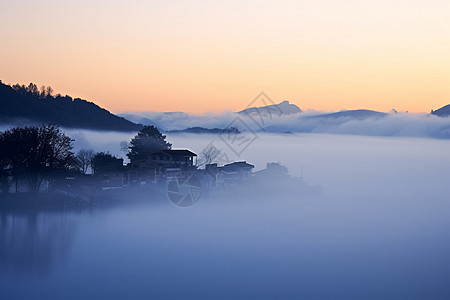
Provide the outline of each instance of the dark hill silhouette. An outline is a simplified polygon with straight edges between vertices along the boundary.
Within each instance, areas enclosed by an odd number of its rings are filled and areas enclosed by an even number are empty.
[[[446,117],[450,116],[450,105],[447,105],[437,110],[433,111],[431,111],[431,114],[434,115],[441,117]]]
[[[51,95],[53,91],[50,87],[43,87],[40,92],[35,85],[31,83],[27,86],[17,84],[13,86],[3,84],[0,80],[0,123],[46,123],[64,127],[103,130],[126,131],[134,131],[142,129],[142,125],[131,122],[121,117],[115,115],[93,103],[79,98],[73,99],[69,96]]]
[[[190,127],[182,130],[170,130],[165,132],[170,133],[184,133],[205,134],[215,134],[230,133],[239,134],[240,132],[236,127],[218,128],[214,128],[194,127]]]

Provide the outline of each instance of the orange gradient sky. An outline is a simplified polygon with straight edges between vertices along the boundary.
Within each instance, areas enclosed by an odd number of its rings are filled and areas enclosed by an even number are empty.
[[[393,108],[413,112],[428,112],[450,103],[450,0],[383,0],[375,1],[357,0],[237,1],[193,0],[189,1],[111,0],[90,1],[42,0],[0,1],[0,79],[5,83],[30,83],[52,86],[56,92],[90,100],[114,112],[143,110],[200,112],[243,109],[263,90],[275,101],[289,100],[303,109],[334,110],[362,108],[387,111]]]

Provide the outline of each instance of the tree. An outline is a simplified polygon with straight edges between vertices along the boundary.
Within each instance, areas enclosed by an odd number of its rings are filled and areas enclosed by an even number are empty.
[[[43,99],[46,95],[46,89],[45,85],[42,85],[40,90],[41,92],[40,91],[40,95]]]
[[[94,174],[98,175],[100,173],[105,172],[112,171],[116,169],[120,169],[123,165],[123,159],[115,157],[108,152],[99,152],[93,157],[92,162],[92,166],[94,173]]]
[[[202,166],[213,163],[214,162],[218,162],[222,155],[222,151],[218,149],[211,143],[211,144],[206,147],[199,155],[199,157],[197,161],[198,165],[198,166]]]
[[[46,92],[47,97],[48,96],[52,96],[52,94],[54,91],[52,87],[48,86],[47,85]]]
[[[129,143],[126,141],[121,141],[120,144],[120,150],[126,154],[129,152]]]
[[[133,162],[133,160],[138,160],[147,158],[149,154],[158,151],[163,150],[167,150],[171,149],[172,144],[165,141],[166,136],[162,134],[156,127],[152,126],[144,126],[138,133],[130,142],[129,149],[131,150],[127,154],[128,158]]]
[[[56,126],[48,125],[43,125],[39,127],[18,127],[12,128],[0,134],[0,141],[7,147],[2,147],[3,169],[9,169],[16,181],[16,188],[18,177],[26,179],[31,192],[38,192],[43,180],[60,171],[65,171],[74,167],[77,164],[71,151],[73,139],[65,135],[63,131]]]
[[[92,170],[92,161],[95,155],[95,152],[91,149],[82,149],[80,150],[79,150],[76,156],[76,159],[81,172],[85,174],[86,174],[91,167]]]
[[[34,96],[39,96],[39,92],[38,88],[36,84],[30,83],[28,87],[27,88],[28,93],[32,94]]]

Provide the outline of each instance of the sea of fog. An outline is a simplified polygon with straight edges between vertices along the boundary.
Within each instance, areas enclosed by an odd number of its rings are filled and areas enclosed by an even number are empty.
[[[226,198],[201,198],[197,204],[189,208],[177,208],[164,199],[157,204],[151,199],[119,206],[101,206],[74,211],[0,212],[0,282],[2,299],[335,299],[450,299],[450,140],[315,134],[275,134],[259,133],[246,147],[236,146],[228,137],[213,135],[169,134],[167,138],[175,148],[186,148],[199,153],[210,144],[223,152],[222,162],[244,160],[254,165],[256,171],[265,168],[267,162],[278,162],[286,166],[292,175],[301,178],[308,184],[322,186],[322,193],[315,197],[296,196],[286,199],[274,193],[269,196],[256,190],[252,191],[258,200],[237,196]],[[95,132],[70,130],[66,133],[76,139],[75,150],[85,147],[120,155],[120,142],[131,138],[132,134]]]
[[[286,134],[256,133],[244,147],[239,147],[238,141],[234,143],[227,135],[197,134],[168,134],[166,139],[173,144],[173,149],[188,149],[200,155],[205,148],[212,146],[221,151],[219,164],[235,161],[247,161],[255,166],[255,171],[265,169],[267,162],[277,162],[285,165],[292,176],[301,177],[308,183],[323,186],[325,193],[330,197],[346,195],[350,196],[354,195],[363,196],[367,194],[382,196],[428,196],[450,194],[450,141],[437,139],[398,137],[374,137],[350,135],[312,134]],[[108,151],[113,154],[127,159],[120,147],[120,141],[129,141],[134,135],[130,133],[111,133],[67,130],[67,134],[75,139],[75,152],[82,148],[91,148],[97,151]]]

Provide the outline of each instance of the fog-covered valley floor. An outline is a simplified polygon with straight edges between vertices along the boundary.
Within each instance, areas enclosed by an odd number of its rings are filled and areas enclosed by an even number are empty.
[[[450,142],[446,140],[423,138],[391,137],[374,137],[350,135],[310,134],[285,134],[257,133],[255,139],[238,155],[232,150],[236,147],[224,136],[209,134],[168,134],[166,139],[173,144],[173,149],[188,149],[200,155],[202,151],[210,145],[222,151],[220,163],[245,160],[255,166],[255,171],[265,168],[267,162],[278,162],[287,167],[291,175],[302,178],[310,184],[321,185],[327,197],[356,196],[384,196],[415,197],[422,196],[427,197],[448,195],[450,191]],[[75,150],[82,148],[92,148],[97,151],[109,151],[113,154],[126,158],[120,148],[120,141],[129,141],[134,134],[120,133],[111,133],[71,130],[66,132],[75,139]]]
[[[182,209],[165,202],[160,205],[138,203],[114,208],[97,207],[76,212],[2,213],[0,225],[0,281],[5,299],[28,299],[37,294],[44,299],[338,299],[450,299],[450,293],[450,142],[446,140],[315,134],[276,134],[258,133],[257,137],[238,157],[218,135],[169,134],[167,138],[175,148],[186,148],[199,153],[211,143],[223,152],[230,161],[245,160],[255,165],[256,170],[264,169],[267,162],[281,162],[293,176],[302,177],[307,184],[322,186],[322,194],[316,197],[295,197],[269,196],[256,190],[252,191],[260,201],[237,196],[230,198],[201,198],[195,206]],[[76,150],[85,147],[120,155],[120,141],[130,139],[132,134],[67,131],[75,140]]]

